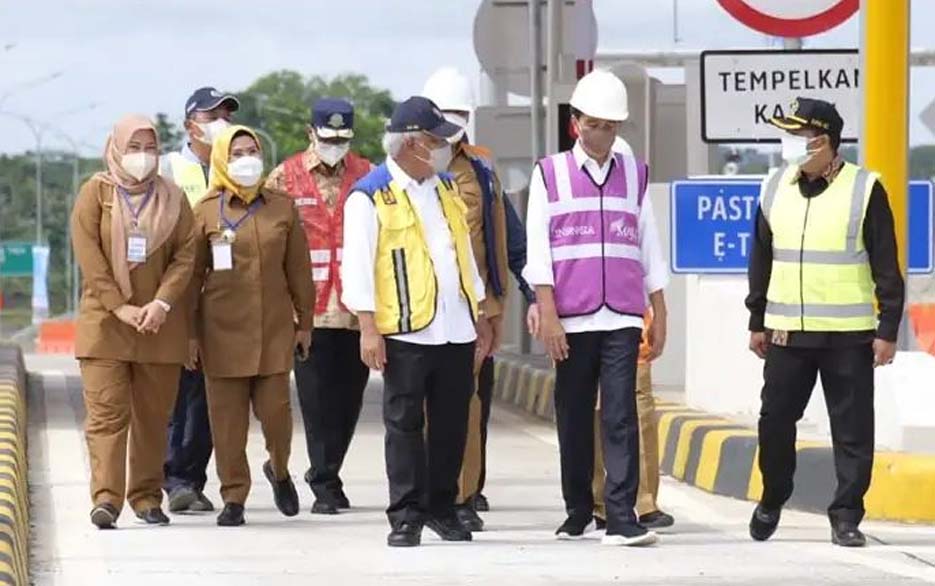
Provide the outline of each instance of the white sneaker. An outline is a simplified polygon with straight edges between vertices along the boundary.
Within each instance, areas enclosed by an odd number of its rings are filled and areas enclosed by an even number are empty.
[[[654,544],[658,541],[658,537],[656,533],[648,530],[646,533],[629,537],[617,534],[605,534],[600,543],[606,546],[646,546]]]

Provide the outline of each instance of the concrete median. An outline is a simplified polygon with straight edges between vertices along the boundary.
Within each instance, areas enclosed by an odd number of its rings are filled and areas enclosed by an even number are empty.
[[[763,487],[757,464],[757,433],[755,429],[725,417],[704,412],[676,403],[656,402],[659,424],[660,468],[664,474],[712,493],[752,501],[757,500]],[[875,456],[872,485],[865,499],[866,515],[869,519],[935,524],[935,456],[879,451]],[[545,359],[504,354],[497,357],[495,375],[494,394],[497,399],[549,421],[555,422],[553,395],[554,373]],[[798,457],[794,492],[788,506],[801,510],[823,513],[831,501],[836,483],[830,442],[799,441],[796,446]]]

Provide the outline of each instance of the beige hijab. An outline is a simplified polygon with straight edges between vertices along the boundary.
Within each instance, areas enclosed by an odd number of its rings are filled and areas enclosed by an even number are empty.
[[[171,235],[179,219],[181,208],[181,192],[158,175],[158,166],[140,182],[121,167],[121,158],[127,151],[130,140],[136,131],[151,130],[156,137],[158,153],[158,134],[152,121],[143,115],[128,115],[118,121],[107,140],[104,155],[107,170],[96,174],[101,181],[114,187],[111,221],[111,263],[114,276],[126,300],[130,299],[133,293],[129,273],[142,263],[132,263],[127,260],[127,237],[132,228],[133,214],[120,190],[129,194],[131,205],[136,209],[141,204],[146,193],[152,188],[152,193],[147,204],[140,213],[138,219],[139,230],[147,237],[147,257],[159,248]]]

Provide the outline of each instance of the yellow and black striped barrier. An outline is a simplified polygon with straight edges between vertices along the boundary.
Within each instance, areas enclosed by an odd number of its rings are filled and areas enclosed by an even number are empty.
[[[657,415],[659,419],[660,468],[663,473],[709,492],[755,502],[762,492],[762,481],[757,464],[758,455],[756,430],[725,418],[689,408],[681,404],[657,402]],[[865,500],[866,516],[872,519],[911,522],[935,522],[935,455],[921,455],[890,452],[877,452],[874,459],[873,480]],[[554,423],[554,371],[545,362],[516,355],[498,355],[495,365],[494,397]],[[795,488],[788,506],[801,510],[824,512],[832,500],[836,483],[831,442],[798,441],[796,446],[797,464],[794,480]]]
[[[29,583],[28,563],[29,525],[29,512],[26,441],[26,403],[25,399],[26,377],[21,350],[15,345],[0,343],[0,584],[25,585]]]

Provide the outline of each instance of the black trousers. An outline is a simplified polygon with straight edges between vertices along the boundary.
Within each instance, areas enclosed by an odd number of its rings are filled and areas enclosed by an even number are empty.
[[[874,451],[874,381],[872,344],[862,344],[851,346],[822,348],[818,349],[770,346],[764,368],[764,383],[759,424],[759,464],[763,479],[762,505],[773,509],[781,507],[791,496],[796,463],[796,423],[800,420],[809,401],[818,375],[820,375],[831,425],[834,457],[838,487],[828,512],[832,521],[860,522],[864,514],[863,497],[870,485]]]
[[[478,375],[478,386],[477,391],[481,404],[481,465],[478,486],[478,494],[482,493],[485,486],[487,458],[487,446],[488,428],[490,417],[493,397],[494,375],[494,361],[493,357],[488,357],[483,363],[480,371]]]
[[[187,486],[197,491],[203,491],[207,478],[207,468],[213,449],[205,387],[204,374],[200,371],[190,371],[183,368],[180,376],[179,389],[173,413],[168,430],[168,444],[164,466],[164,477],[163,488],[167,493],[181,486]]]
[[[555,404],[561,463],[562,491],[568,516],[591,519],[594,508],[592,485],[594,462],[594,414],[599,383],[600,389],[602,435],[606,474],[605,496],[608,533],[615,533],[623,526],[637,522],[635,509],[639,477],[639,429],[635,394],[637,362],[641,333],[640,328],[627,328],[613,331],[573,333],[567,335],[569,358],[556,365]]]
[[[458,480],[466,439],[469,404],[474,388],[473,364],[474,344],[421,345],[386,339],[387,363],[384,372],[383,414],[385,429],[385,454],[390,503],[386,512],[391,526],[398,527],[402,522],[423,523],[426,516],[443,517],[453,515],[458,489]],[[425,429],[426,415],[431,424]]]
[[[305,362],[295,360],[295,373],[298,397],[303,420],[310,467],[305,477],[317,499],[333,503],[343,490],[343,483],[339,475],[360,415],[364,391],[369,377],[369,369],[360,359],[360,334],[355,330],[315,328],[313,335],[313,343],[309,357]]]

